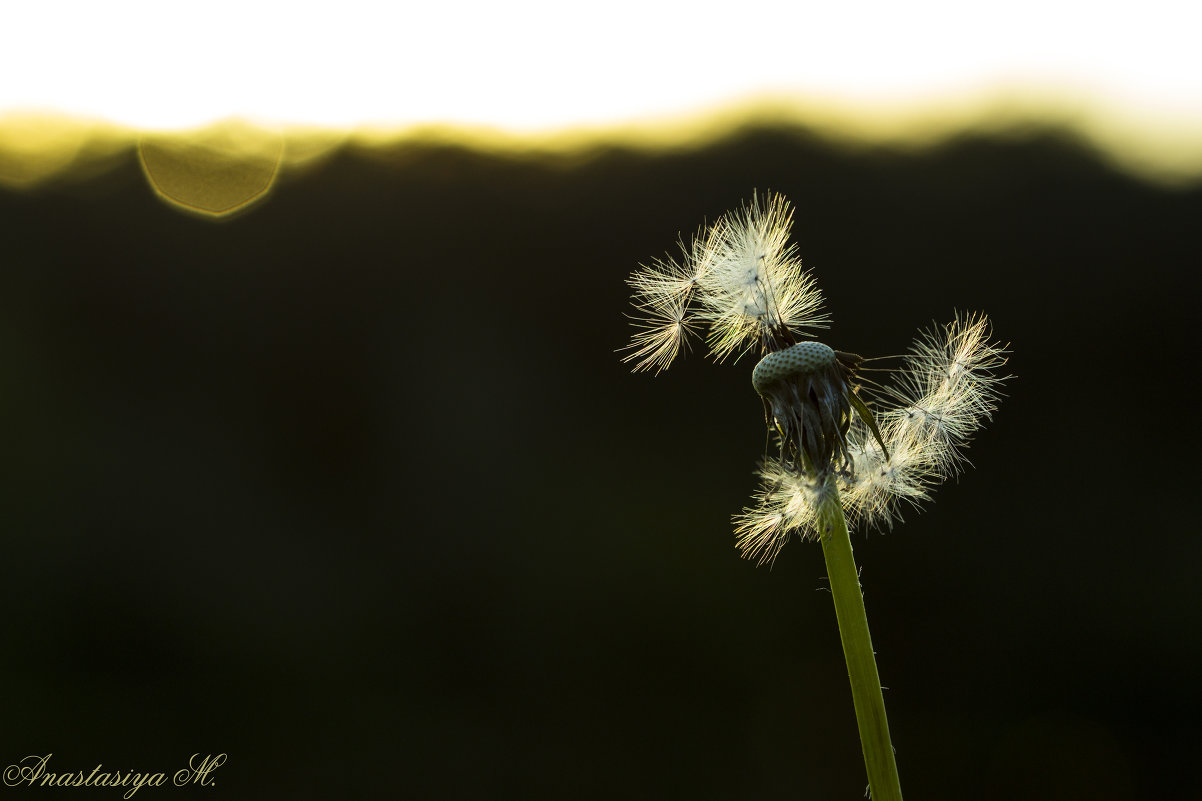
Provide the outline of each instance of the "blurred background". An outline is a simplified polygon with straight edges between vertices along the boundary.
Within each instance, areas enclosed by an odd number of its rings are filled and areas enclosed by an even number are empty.
[[[769,570],[738,559],[729,520],[748,500],[766,437],[747,362],[716,367],[695,352],[661,376],[631,375],[614,352],[629,340],[627,274],[759,190],[780,190],[796,204],[795,238],[835,317],[828,342],[866,355],[901,353],[921,325],[984,309],[1013,350],[1009,396],[969,451],[976,466],[892,532],[853,535],[905,788],[914,798],[1190,798],[1189,767],[1199,749],[1199,541],[1190,500],[1198,438],[1189,421],[1202,190],[1158,187],[1115,171],[1063,132],[1036,129],[1002,138],[967,134],[923,151],[847,147],[797,129],[749,127],[704,147],[651,152],[619,147],[505,157],[433,142],[340,150],[242,215],[217,223],[180,213],[151,194],[131,148],[99,176],[0,195],[5,256],[0,295],[5,543],[4,764],[51,751],[60,769],[167,769],[196,752],[229,753],[217,790],[228,797],[799,798],[859,797],[864,773],[820,547],[793,542]]]
[[[791,542],[770,569],[739,559],[730,523],[752,494],[766,436],[747,361],[717,366],[695,351],[660,376],[632,375],[618,352],[630,339],[628,275],[759,192],[780,191],[796,206],[793,240],[826,296],[832,347],[872,356],[903,353],[920,329],[979,309],[1013,350],[1006,399],[967,452],[974,466],[891,532],[852,532],[904,790],[910,799],[1202,799],[1192,768],[1201,750],[1202,550],[1192,499],[1200,438],[1191,422],[1202,239],[1201,129],[1151,116],[1082,117],[1094,94],[1064,86],[1020,113],[996,99],[916,118],[909,111],[925,79],[986,74],[924,55],[921,21],[887,18],[864,39],[750,18],[780,70],[779,31],[799,31],[799,68],[768,88],[829,85],[808,51],[857,53],[882,76],[920,62],[907,85],[831,83],[827,100],[852,97],[876,110],[843,114],[830,103],[722,105],[708,118],[643,119],[768,85],[721,84],[711,100],[693,94],[714,49],[672,62],[669,43],[701,41],[693,27],[636,40],[660,94],[624,110],[587,99],[607,78],[604,60],[573,93],[550,68],[527,117],[474,115],[397,98],[383,118],[438,126],[351,129],[352,103],[322,129],[287,127],[306,98],[256,55],[253,91],[280,82],[276,118],[175,131],[248,106],[141,104],[167,116],[137,118],[102,93],[123,80],[150,101],[192,96],[153,90],[161,73],[111,47],[121,75],[62,69],[53,83],[1,98],[0,139],[0,491],[4,542],[1,767],[51,753],[51,771],[178,771],[193,754],[229,754],[211,790],[145,787],[134,797],[530,799],[860,799],[867,783],[820,545]],[[1145,68],[1089,74],[1143,77],[1114,91],[1181,111],[1153,89],[1190,89],[1202,73],[1178,47],[1190,27],[1105,16],[1128,39],[1108,40],[1052,2],[1052,34],[1025,16],[976,23],[958,52],[1001,31],[1023,36],[988,52],[1072,56],[1065,40],[1119,57],[1147,44]],[[470,85],[488,97],[539,72],[538,59],[516,46],[523,72]],[[4,787],[8,795],[118,796],[118,789]],[[253,31],[209,17],[199,28],[258,49]],[[155,39],[159,54],[206,73],[184,43]],[[410,20],[406,42],[457,40]],[[83,47],[88,16],[56,42]],[[72,62],[53,48],[35,53],[48,68]],[[625,128],[559,129],[638,117]],[[380,53],[379,26],[356,16]],[[355,83],[352,99],[387,94]],[[341,94],[332,78],[311,99]],[[727,33],[754,37],[741,16]],[[347,14],[329,24],[352,39]],[[498,45],[477,25],[474,45]]]

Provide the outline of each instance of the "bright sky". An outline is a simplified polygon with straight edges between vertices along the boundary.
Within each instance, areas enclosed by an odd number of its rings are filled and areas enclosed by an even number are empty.
[[[0,110],[62,111],[142,128],[180,128],[237,115],[263,121],[327,125],[441,123],[481,124],[519,130],[612,123],[702,110],[756,93],[796,96],[813,101],[892,106],[926,102],[1002,84],[1074,90],[1137,114],[1202,122],[1202,1],[1141,0],[1137,3],[1018,0],[994,3],[930,0],[792,2],[611,0],[602,3],[567,0],[416,1],[258,2],[254,0],[42,0],[8,4],[0,28]]]

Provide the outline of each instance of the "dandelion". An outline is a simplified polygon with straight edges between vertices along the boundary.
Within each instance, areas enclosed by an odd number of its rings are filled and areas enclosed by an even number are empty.
[[[793,215],[785,198],[771,194],[764,203],[754,196],[750,204],[698,233],[679,261],[670,258],[639,269],[630,277],[638,329],[625,357],[635,370],[661,372],[704,331],[709,353],[717,362],[757,350],[760,357],[752,372],[752,385],[762,400],[766,422],[778,441],[780,455],[766,459],[759,471],[761,484],[750,506],[735,518],[736,544],[743,556],[770,563],[793,535],[822,543],[847,663],[872,798],[901,800],[901,790],[846,521],[890,528],[900,517],[900,507],[927,501],[933,488],[967,464],[962,450],[995,409],[1003,379],[997,372],[1005,363],[1005,349],[991,340],[988,319],[980,314],[957,315],[952,323],[921,333],[889,384],[879,384],[864,377],[866,359],[812,340],[814,330],[828,327],[821,294],[788,240]]]

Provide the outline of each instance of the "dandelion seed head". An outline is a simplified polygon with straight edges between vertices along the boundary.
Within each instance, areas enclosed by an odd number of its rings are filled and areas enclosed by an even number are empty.
[[[880,434],[879,440],[863,416],[851,415],[845,432],[846,460],[834,460],[826,472],[853,524],[888,529],[900,520],[903,508],[917,508],[930,499],[933,489],[964,466],[963,448],[995,410],[1004,377],[997,374],[1005,362],[1005,348],[991,341],[988,320],[982,315],[957,316],[951,324],[920,333],[900,368],[895,372],[893,384],[875,393],[875,418]],[[821,535],[820,512],[828,498],[819,491],[824,485],[813,463],[793,462],[783,457],[760,470],[761,486],[750,507],[735,519],[737,544],[744,557],[770,562],[792,535],[811,540]],[[805,407],[804,397],[785,401],[787,408]],[[847,399],[853,398],[854,388],[846,387]],[[849,371],[854,382],[855,364]]]
[[[836,358],[835,353],[830,347],[818,342],[802,342],[779,351],[767,354],[753,369],[752,378],[753,388],[762,396],[774,384],[792,377],[815,373],[823,369],[833,366]]]
[[[891,528],[904,505],[915,507],[931,498],[932,489],[965,466],[964,447],[995,410],[1005,378],[997,372],[1006,364],[1006,347],[992,341],[989,322],[983,314],[956,315],[950,324],[920,333],[890,384],[866,392],[872,407],[859,394],[861,358],[806,339],[809,330],[827,327],[821,294],[789,242],[792,210],[780,194],[762,201],[754,194],[751,203],[695,235],[680,261],[668,258],[641,267],[627,280],[633,291],[636,330],[624,359],[636,370],[662,371],[705,330],[710,355],[719,361],[759,348],[762,357],[752,372],[752,385],[763,401],[766,422],[780,438],[780,458],[766,460],[759,470],[760,484],[749,507],[734,519],[739,552],[762,563],[773,560],[790,537],[819,538],[835,497],[855,524]]]
[[[794,465],[816,475],[831,469],[849,466],[846,436],[851,422],[850,379],[854,373],[854,356],[841,360],[837,353],[822,343],[804,342],[767,354],[753,369],[752,382],[764,405],[766,421],[776,428],[780,441],[782,463]]]

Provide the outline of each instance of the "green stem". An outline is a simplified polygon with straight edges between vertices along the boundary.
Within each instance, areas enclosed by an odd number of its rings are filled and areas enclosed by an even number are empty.
[[[901,801],[902,795],[865,609],[849,536],[837,489],[831,476],[828,497],[820,511],[823,528],[821,539],[852,691],[853,700],[872,799],[876,801]]]

